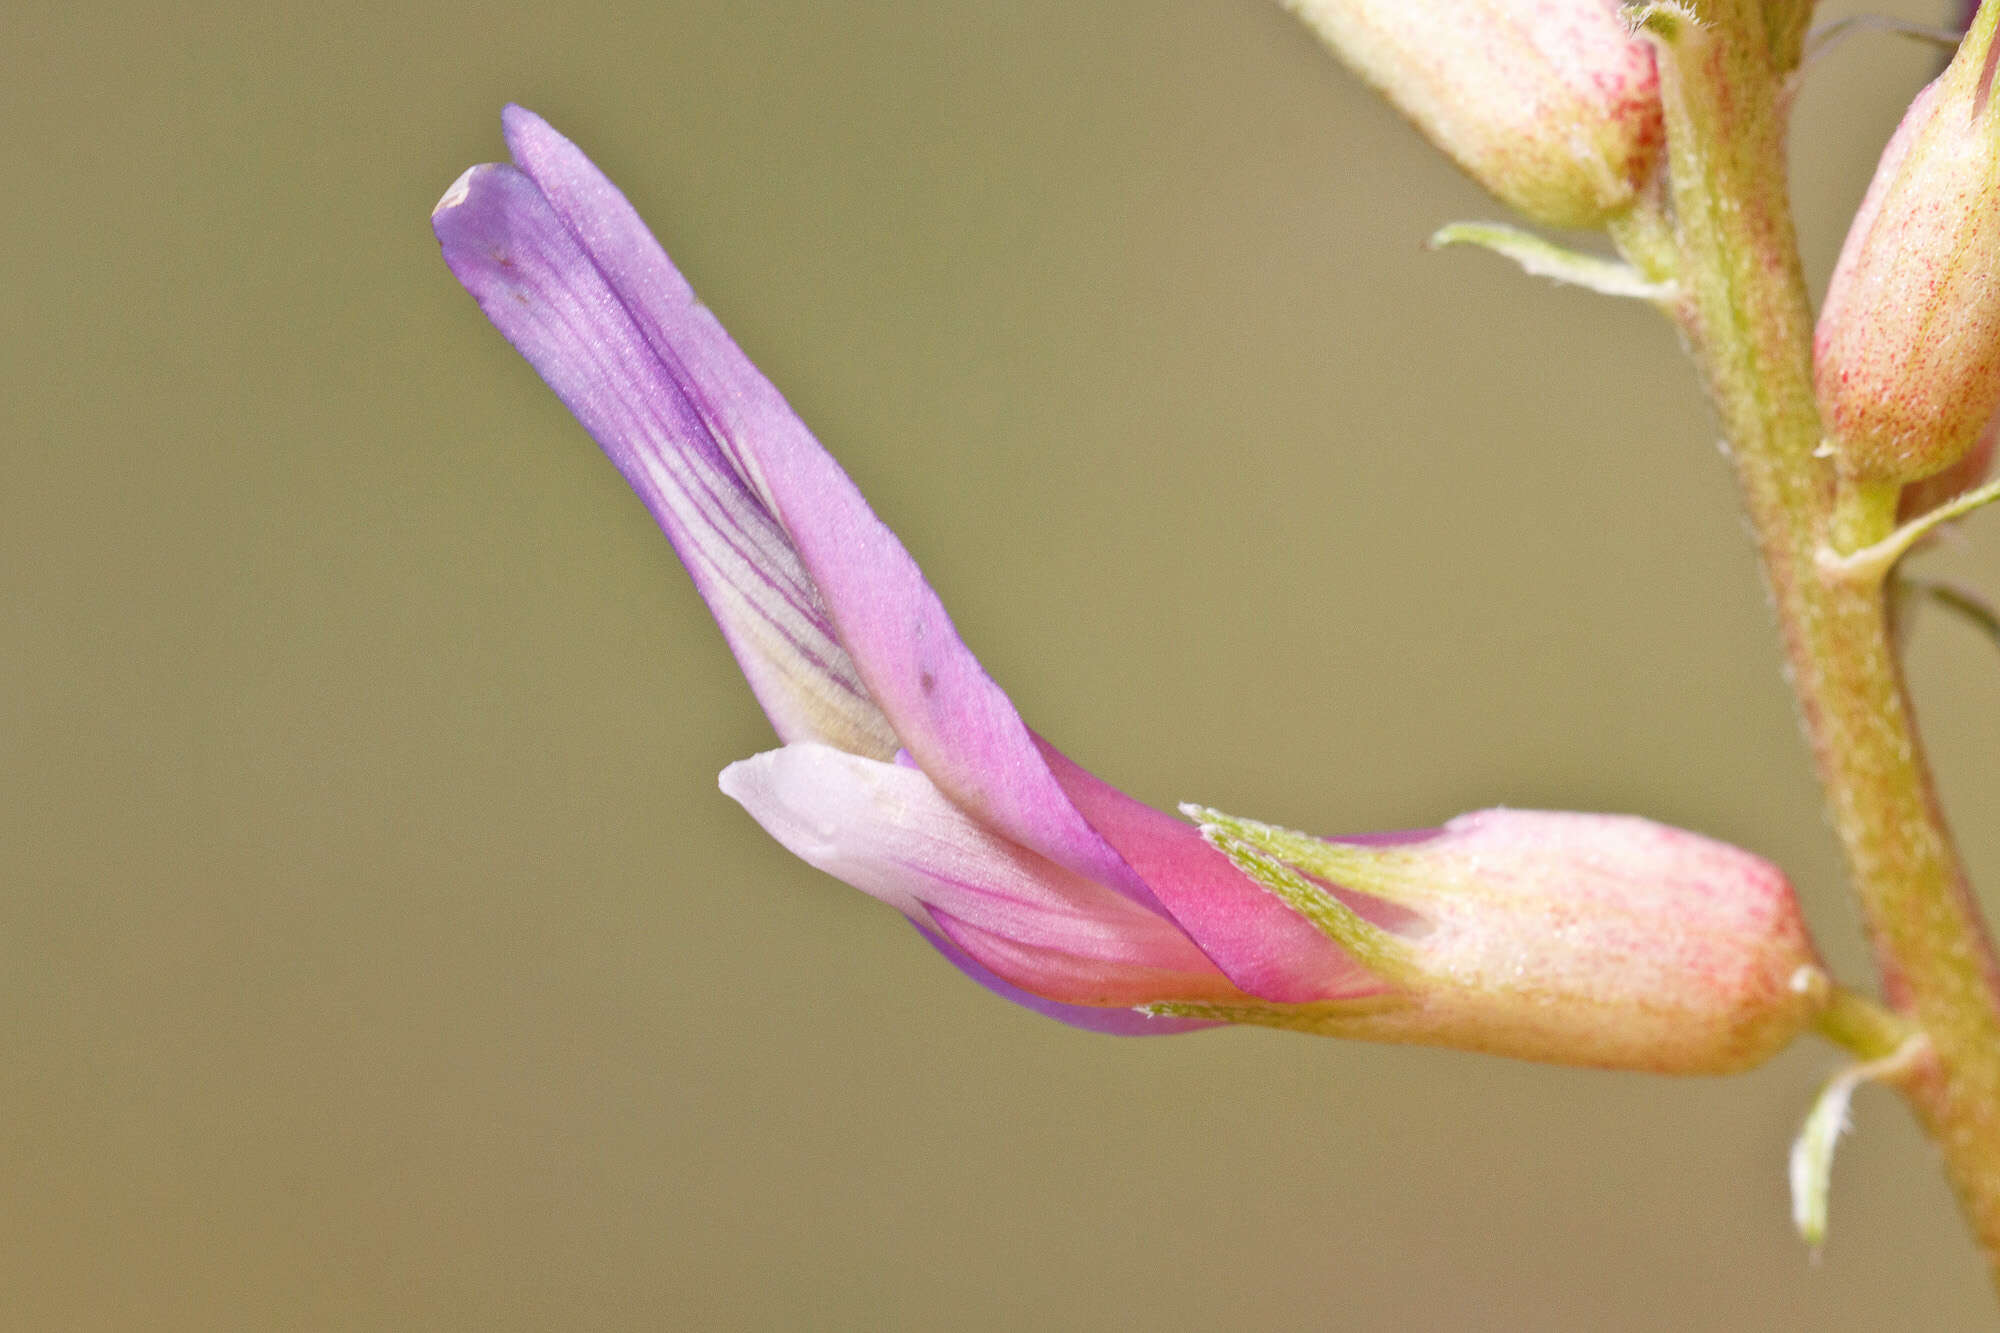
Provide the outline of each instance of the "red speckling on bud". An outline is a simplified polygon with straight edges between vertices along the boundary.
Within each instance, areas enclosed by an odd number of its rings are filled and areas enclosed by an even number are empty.
[[[1864,483],[1908,483],[1942,472],[1967,455],[2000,404],[2000,118],[1991,102],[1994,19],[1982,18],[1943,75],[1917,95],[1888,145],[1843,247],[1815,333],[1815,387],[1823,423],[1842,474]]]
[[[1421,131],[1485,188],[1536,221],[1563,227],[1596,227],[1628,211],[1654,174],[1665,142],[1657,76],[1651,49],[1631,36],[1613,0],[1285,0],[1342,60],[1398,107]]]

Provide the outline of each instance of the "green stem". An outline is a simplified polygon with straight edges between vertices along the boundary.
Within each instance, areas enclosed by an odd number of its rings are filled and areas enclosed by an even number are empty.
[[[1938,1146],[1961,1205],[2000,1283],[2000,973],[1933,788],[1888,629],[1883,582],[1845,577],[1816,558],[1835,535],[1832,466],[1813,455],[1821,436],[1810,380],[1812,323],[1787,200],[1783,88],[1797,55],[1791,29],[1772,32],[1763,0],[1705,0],[1700,23],[1662,23],[1653,28],[1659,49],[1679,245],[1683,325],[1727,434],[1784,639],[1790,673],[1835,828],[1843,845],[1890,1004],[1929,1037],[1934,1057],[1899,1085]]]
[[[1859,483],[1843,478],[1837,485],[1833,512],[1829,524],[1831,550],[1841,555],[1849,555],[1881,541],[1893,531],[1901,486],[1894,483]]]
[[[1815,1027],[1821,1036],[1864,1061],[1878,1060],[1891,1055],[1903,1046],[1917,1031],[1913,1024],[1868,998],[1846,989],[1834,989],[1826,1006],[1815,1018]]]

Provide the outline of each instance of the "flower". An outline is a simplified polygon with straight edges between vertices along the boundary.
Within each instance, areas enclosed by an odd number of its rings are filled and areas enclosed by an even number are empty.
[[[1499,198],[1539,222],[1566,227],[1597,227],[1630,210],[1656,172],[1666,140],[1652,49],[1629,32],[1614,0],[1284,0],[1348,66],[1385,96],[1464,171]]]
[[[623,197],[574,146],[529,112],[509,107],[504,124],[516,164],[473,167],[440,200],[433,223],[451,270],[602,446],[661,524],[709,605],[783,746],[726,768],[720,785],[793,853],[902,911],[940,952],[981,983],[1033,1009],[1097,1031],[1157,1034],[1237,1020],[1391,1040],[1439,1042],[1530,1058],[1666,1070],[1732,1069],[1767,1055],[1797,1030],[1818,1001],[1819,973],[1784,876],[1751,854],[1681,831],[1621,817],[1487,811],[1431,831],[1326,842],[1207,812],[1199,828],[1144,805],[1091,775],[1034,734],[972,656],[908,553],[688,287]]]
[[[1979,19],[1944,73],[1917,94],[1887,145],[1842,247],[1814,334],[1815,394],[1835,461],[1844,476],[1863,482],[1910,483],[1941,473],[1968,455],[2000,405],[2000,120],[1989,100],[1995,16]]]

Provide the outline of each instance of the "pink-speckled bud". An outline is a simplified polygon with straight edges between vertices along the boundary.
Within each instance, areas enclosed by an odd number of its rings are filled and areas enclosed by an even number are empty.
[[[1205,833],[1247,872],[1338,934],[1386,935],[1378,969],[1395,980],[1399,999],[1366,1011],[1330,1006],[1269,1016],[1275,1024],[1365,1039],[1438,1045],[1548,1062],[1672,1073],[1724,1073],[1752,1067],[1788,1043],[1826,1002],[1830,985],[1809,938],[1789,881],[1775,866],[1749,852],[1690,832],[1630,816],[1493,809],[1460,816],[1426,835],[1322,840],[1203,811]],[[1329,912],[1314,909],[1314,894],[1338,900]]]
[[[1975,27],[1946,71],[1917,95],[1888,145],[1844,244],[1815,333],[1815,386],[1823,423],[1842,473],[1863,482],[1907,483],[1945,471],[1968,453],[2000,403],[2000,116],[1989,100],[1994,20],[1988,17]]]
[[[1536,221],[1563,227],[1596,227],[1628,210],[1657,169],[1665,139],[1652,50],[1631,36],[1613,0],[1285,0],[1344,62],[1398,107],[1421,131],[1485,188]]]

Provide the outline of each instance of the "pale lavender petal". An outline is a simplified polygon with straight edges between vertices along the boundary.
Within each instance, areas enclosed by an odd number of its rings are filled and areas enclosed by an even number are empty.
[[[619,467],[672,540],[781,738],[821,740],[860,753],[886,757],[897,749],[889,725],[860,682],[788,537],[722,451],[701,410],[655,353],[624,305],[531,180],[510,166],[473,167],[441,200],[432,221],[447,262],[499,330],[524,354]]]
[[[532,113],[510,106],[504,117],[510,149],[595,267],[617,305],[616,318],[642,335],[655,358],[649,378],[632,382],[632,390],[664,394],[686,409],[676,416],[689,433],[650,432],[599,439],[628,475],[673,468],[667,460],[642,461],[647,454],[700,449],[731,461],[742,484],[782,526],[820,597],[826,619],[903,746],[941,789],[1000,833],[1142,903],[1153,903],[1145,885],[1074,809],[1050,774],[1018,712],[961,641],[949,617],[896,537],[874,516],[857,490],[692,292],[624,197],[581,152]]]
[[[983,965],[1022,989],[1070,1003],[1126,1006],[1159,1000],[1229,1000],[1243,997],[1169,919],[997,835],[957,807],[917,769],[866,759],[807,742],[756,756],[725,769],[720,785],[781,843],[800,858],[945,934]]]
[[[1055,776],[1086,818],[1148,882],[1165,908],[1237,988],[1263,999],[1283,1004],[1354,998],[1387,992],[1394,988],[1365,970],[1316,927],[1235,868],[1226,857],[1207,844],[1196,829],[1140,802],[1090,774],[1043,741],[1042,750]]]

